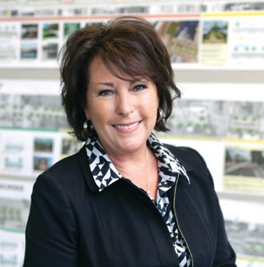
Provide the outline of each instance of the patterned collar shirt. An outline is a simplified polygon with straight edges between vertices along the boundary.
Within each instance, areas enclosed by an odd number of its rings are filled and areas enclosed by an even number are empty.
[[[174,185],[178,174],[182,175],[190,182],[184,167],[179,162],[172,154],[156,137],[152,132],[148,140],[148,144],[157,159],[158,165],[159,179],[156,200],[152,199],[152,201],[162,216],[166,224],[172,240],[175,251],[178,256],[180,267],[187,267],[191,266],[191,258],[189,254],[185,243],[183,239],[179,234],[177,227],[176,220],[173,214],[172,206],[169,200],[167,193]],[[94,180],[100,192],[104,190],[104,189],[120,179],[126,179],[119,172],[114,165],[102,147],[98,139],[96,138],[88,138],[86,145],[86,150],[91,171]]]

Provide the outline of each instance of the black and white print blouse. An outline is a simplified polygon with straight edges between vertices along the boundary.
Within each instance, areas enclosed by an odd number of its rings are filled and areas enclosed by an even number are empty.
[[[172,206],[167,195],[168,190],[175,184],[177,174],[181,174],[190,182],[185,169],[166,147],[165,148],[152,132],[148,140],[148,144],[158,161],[159,180],[157,192],[157,200],[152,199],[153,202],[165,221],[172,240],[175,251],[177,253],[180,267],[187,267],[191,266],[191,259],[184,241],[178,231],[175,218],[172,210]],[[96,138],[91,139],[89,138],[86,143],[86,150],[90,167],[94,180],[100,191],[109,186],[118,180],[124,178],[115,167],[114,165],[102,147],[98,139]]]

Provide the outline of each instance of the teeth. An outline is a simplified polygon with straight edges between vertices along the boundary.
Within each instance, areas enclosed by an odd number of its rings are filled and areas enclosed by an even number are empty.
[[[116,125],[116,128],[121,129],[130,129],[135,127],[138,123],[134,123],[134,124],[123,126],[125,125]]]

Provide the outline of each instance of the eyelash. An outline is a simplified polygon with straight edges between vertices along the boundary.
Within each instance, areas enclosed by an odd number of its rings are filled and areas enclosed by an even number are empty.
[[[138,88],[139,86],[140,88],[140,92],[143,88],[144,90],[147,86],[143,84],[139,84],[135,86],[132,88],[137,90]]]
[[[99,96],[107,96],[113,93],[112,92],[112,91],[107,89],[105,90],[103,90],[98,93]]]
[[[101,91],[97,94],[100,96],[106,96],[111,95],[115,92],[112,91],[115,91],[110,89],[106,89]],[[132,89],[134,91],[141,91],[146,88],[147,88],[147,86],[143,84],[137,84],[139,85],[135,85]]]

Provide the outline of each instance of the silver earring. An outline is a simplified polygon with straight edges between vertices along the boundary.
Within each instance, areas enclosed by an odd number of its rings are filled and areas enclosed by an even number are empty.
[[[91,121],[88,121],[88,129],[90,133],[94,131],[94,127]]]
[[[83,126],[84,131],[87,131],[88,127],[88,121],[84,121]]]
[[[158,108],[158,114],[157,119],[157,123],[163,120],[163,110],[160,108]]]
[[[94,129],[94,128],[91,121],[84,121],[83,126],[83,128],[85,132],[89,131],[91,133]]]

